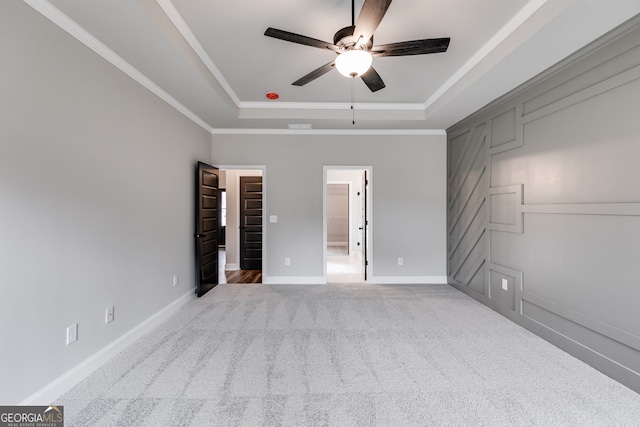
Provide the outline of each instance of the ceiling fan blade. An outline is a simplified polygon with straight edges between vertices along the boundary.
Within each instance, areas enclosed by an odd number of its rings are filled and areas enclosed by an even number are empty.
[[[393,56],[401,56],[418,55],[445,52],[448,49],[450,38],[438,38],[436,39],[426,39],[400,42],[377,46],[373,47],[370,52],[376,57]]]
[[[362,79],[369,89],[373,92],[375,92],[386,87],[380,76],[372,66],[368,71],[361,76]]]
[[[324,65],[304,76],[296,81],[292,83],[292,85],[299,86],[303,86],[312,81],[332,70],[335,66],[335,61],[331,61],[331,62]]]
[[[391,2],[391,0],[365,0],[355,25],[354,37],[358,38],[362,36],[361,40],[358,41],[362,44],[366,44],[373,35],[388,9]]]
[[[338,52],[339,48],[331,43],[290,32],[269,27],[263,35],[295,43],[309,46],[323,49],[327,49]]]

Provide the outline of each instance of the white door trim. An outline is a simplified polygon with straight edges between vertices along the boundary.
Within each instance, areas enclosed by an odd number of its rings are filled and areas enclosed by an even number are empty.
[[[327,283],[327,195],[328,171],[333,170],[352,171],[367,172],[368,185],[367,202],[367,214],[368,218],[367,235],[367,255],[368,260],[367,273],[369,280],[372,276],[373,266],[373,232],[372,234],[373,225],[373,167],[369,165],[361,165],[357,166],[347,165],[324,165],[323,168],[323,283]],[[352,238],[350,230],[350,240]],[[352,190],[350,185],[350,192]]]
[[[262,198],[263,207],[262,216],[262,283],[268,283],[267,258],[267,225],[267,171],[266,165],[213,165],[220,170],[231,170],[256,171],[261,171],[263,191]],[[239,188],[240,174],[236,178],[236,188]],[[239,259],[239,243],[236,249],[236,259]],[[242,176],[257,176],[258,174],[248,173]],[[239,212],[239,196],[238,201],[237,212]],[[235,232],[239,234],[239,230],[235,230]]]

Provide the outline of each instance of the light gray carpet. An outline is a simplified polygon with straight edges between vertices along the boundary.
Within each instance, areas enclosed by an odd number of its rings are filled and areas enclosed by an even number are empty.
[[[191,301],[163,325],[136,343],[55,402],[65,406],[66,426],[260,426],[264,425],[311,426],[456,426],[463,425],[512,426],[640,426],[640,396],[447,285],[384,286],[365,284],[311,286],[232,285],[220,285],[200,299]]]

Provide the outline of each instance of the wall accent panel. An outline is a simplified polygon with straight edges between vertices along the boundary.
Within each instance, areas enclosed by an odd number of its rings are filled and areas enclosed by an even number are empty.
[[[637,118],[640,107],[640,18],[639,16],[536,78],[491,104],[449,129],[449,169],[448,240],[448,276],[450,284],[640,393],[640,312],[636,309],[640,296],[639,266],[640,242],[640,129]]]
[[[511,185],[502,187],[493,187],[489,189],[489,205],[490,209],[489,224],[489,228],[493,230],[517,233],[523,233],[522,208],[523,192],[522,185]]]
[[[453,143],[448,146],[449,159],[448,163],[454,172],[449,175],[448,184],[448,254],[447,263],[450,277],[458,283],[467,286],[471,286],[471,290],[482,295],[486,293],[484,274],[479,272],[484,263],[484,248],[486,244],[485,234],[487,209],[485,204],[486,198],[487,175],[486,170],[487,131],[488,127],[484,122],[452,138]]]
[[[521,295],[523,283],[523,273],[510,268],[505,267],[498,264],[490,263],[488,267],[489,273],[489,279],[490,297],[511,310],[521,312]]]

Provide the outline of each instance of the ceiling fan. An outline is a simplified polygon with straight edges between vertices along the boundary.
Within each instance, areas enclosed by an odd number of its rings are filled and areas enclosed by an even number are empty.
[[[334,34],[334,44],[320,40],[269,27],[263,35],[291,42],[318,48],[331,50],[339,55],[336,59],[320,67],[291,84],[297,86],[303,86],[328,72],[335,67],[342,74],[348,77],[360,77],[373,93],[385,87],[384,83],[380,76],[371,65],[374,57],[419,55],[446,52],[451,38],[424,39],[373,46],[373,34],[390,6],[391,0],[365,0],[357,20],[355,20],[355,0],[352,0],[352,25],[341,29]]]

